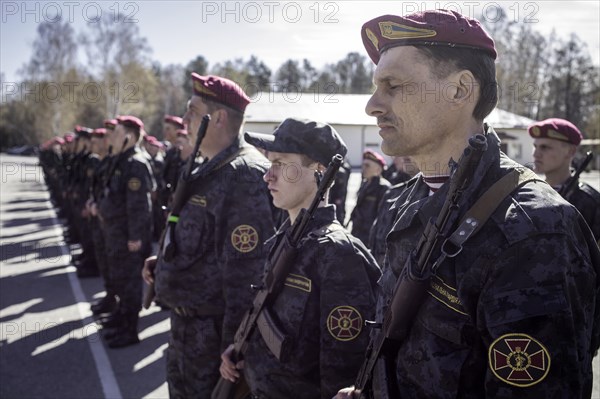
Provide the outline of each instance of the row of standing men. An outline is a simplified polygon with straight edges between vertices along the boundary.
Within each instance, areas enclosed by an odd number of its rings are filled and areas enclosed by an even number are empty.
[[[170,397],[209,397],[219,377],[234,380],[244,375],[254,398],[331,397],[341,388],[352,385],[370,338],[363,320],[382,319],[397,279],[405,279],[424,227],[437,214],[448,192],[448,175],[418,175],[385,199],[395,198],[384,214],[385,246],[381,270],[370,251],[336,221],[335,208],[322,201],[279,296],[269,306],[273,319],[272,333],[283,332],[286,356],[276,357],[270,349],[268,334],[253,332],[242,364],[230,359],[230,343],[253,294],[250,287],[259,283],[275,247],[315,194],[315,174],[322,173],[333,155],[347,153],[345,144],[331,126],[288,118],[270,136],[247,132],[243,141],[239,134],[249,99],[238,85],[225,78],[192,74],[193,93],[182,121],[194,140],[204,114],[212,117],[200,148],[202,157],[190,179],[186,199],[169,238],[177,244],[175,253],[150,255],[151,195],[154,183],[149,162],[136,148],[144,127],[137,117],[118,117],[112,138],[114,156],[101,195],[84,207],[103,227],[110,288],[119,302],[108,346],[117,347],[137,342],[136,322],[141,303],[140,269],[145,280],[154,285],[157,299],[171,310],[171,328],[167,359],[167,378]],[[591,392],[591,361],[599,344],[599,248],[581,214],[540,179],[529,179],[498,200],[497,209],[482,223],[483,229],[435,271],[407,339],[379,361],[384,373],[372,376],[374,397],[386,397],[390,384],[401,392],[398,397],[588,397]],[[501,177],[523,169],[500,152],[497,134],[481,122],[493,106],[480,99],[478,85],[467,84],[469,79],[483,79],[475,72],[448,65],[449,75],[435,73],[436,45],[448,56],[480,58],[489,70],[496,55],[493,41],[477,21],[451,11],[436,10],[403,17],[385,15],[363,25],[363,43],[376,66],[376,89],[366,111],[378,119],[386,155],[410,155],[419,166],[449,161],[449,169],[454,168],[466,136],[479,132],[487,144],[461,207],[464,212]],[[432,79],[453,79],[453,96],[441,103],[392,94],[406,75],[429,84]],[[572,131],[546,121],[529,130],[536,138],[570,141]],[[402,29],[422,34],[424,24],[431,30],[425,51],[418,35],[404,35]],[[276,208],[288,213],[282,224]],[[435,149],[427,142],[440,135]],[[353,395],[347,389],[337,395]],[[410,125],[414,132],[401,129]]]

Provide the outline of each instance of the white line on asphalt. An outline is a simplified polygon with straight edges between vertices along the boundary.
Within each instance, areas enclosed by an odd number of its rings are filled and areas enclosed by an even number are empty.
[[[97,339],[92,339],[88,336],[86,336],[96,367],[105,398],[118,399],[122,399],[122,395],[116,379],[107,353],[101,341]],[[78,306],[77,306],[80,317],[84,326],[94,322],[91,316],[87,315],[88,309],[86,308],[87,300],[76,275],[76,270],[74,266],[68,266],[69,271],[68,276],[72,291]],[[59,237],[63,237],[63,231],[53,209],[49,201],[44,204],[53,212],[54,228]],[[65,245],[61,245],[61,250],[66,259],[71,256]]]

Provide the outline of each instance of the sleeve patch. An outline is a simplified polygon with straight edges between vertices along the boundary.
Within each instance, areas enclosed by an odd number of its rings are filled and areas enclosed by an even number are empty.
[[[245,253],[251,252],[253,250],[257,247],[259,240],[258,234],[256,230],[252,226],[248,225],[238,225],[233,231],[231,235],[231,242],[233,246],[238,252]]]
[[[141,185],[141,181],[137,178],[130,178],[127,184],[130,191],[137,191],[140,189]]]
[[[327,319],[327,327],[329,332],[336,340],[343,341],[350,341],[358,337],[362,329],[363,321],[361,314],[354,307],[348,306],[338,306],[331,311]]]
[[[547,375],[550,369],[551,359],[548,350],[538,341],[529,335],[516,333],[510,333],[502,336],[494,341],[489,348],[489,364],[490,368],[496,377],[502,381],[510,385],[520,387],[530,387],[542,381]]]

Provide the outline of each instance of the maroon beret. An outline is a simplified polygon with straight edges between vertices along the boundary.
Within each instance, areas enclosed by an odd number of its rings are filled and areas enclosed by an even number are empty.
[[[180,129],[184,129],[186,127],[185,126],[181,117],[170,115],[165,115],[164,120],[165,123],[170,123],[174,125]]]
[[[73,133],[69,132],[64,135],[64,139],[66,143],[70,143],[74,141],[75,135]]]
[[[76,136],[85,138],[89,138],[89,137],[93,130],[91,128],[83,126],[77,125],[76,125],[74,129]]]
[[[228,79],[216,76],[202,76],[192,71],[193,91],[193,95],[199,96],[222,104],[230,107],[243,113],[250,100],[241,87],[236,83]]]
[[[567,120],[556,118],[550,118],[533,124],[528,129],[530,136],[534,138],[545,138],[554,139],[570,143],[575,145],[579,145],[583,138],[582,134],[576,126]]]
[[[144,126],[143,122],[138,118],[134,116],[128,115],[124,115],[126,116],[118,116],[117,119],[118,124],[122,124],[124,126],[131,128],[136,128],[140,130],[141,131],[143,130]]]
[[[104,127],[107,129],[114,130],[114,129],[118,123],[119,122],[115,119],[107,119],[102,123],[104,123]]]
[[[188,137],[188,131],[184,129],[179,129],[176,131],[176,135],[179,136]]]
[[[54,144],[64,145],[65,144],[65,140],[61,137],[59,136],[57,136],[53,138]]]
[[[164,149],[164,144],[161,142],[157,140],[155,140],[148,142],[149,145],[160,149]]]
[[[477,20],[466,17],[454,11],[440,10],[419,12],[405,16],[385,15],[366,22],[363,26],[361,32],[363,43],[370,57],[374,63],[378,63],[382,52],[392,47],[407,45],[414,46],[428,46],[432,45],[452,47],[470,48],[485,51],[496,60],[497,54],[493,40]]]
[[[386,161],[382,155],[374,151],[370,150],[365,150],[363,154],[363,159],[365,159],[373,161],[377,163],[383,167],[385,167],[386,163]]]
[[[106,129],[104,128],[96,128],[98,129],[94,129],[92,133],[92,136],[104,137],[106,134]]]

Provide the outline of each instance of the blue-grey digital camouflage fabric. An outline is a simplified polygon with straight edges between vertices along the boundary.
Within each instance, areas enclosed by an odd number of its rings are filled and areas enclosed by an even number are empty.
[[[408,336],[397,351],[395,377],[402,398],[590,398],[592,383],[592,357],[598,346],[600,253],[581,215],[544,182],[529,182],[506,197],[480,231],[466,242],[459,255],[443,263],[431,281],[429,290]],[[448,184],[429,197],[429,186],[417,178],[397,200],[398,218],[387,240],[386,269],[380,282],[383,294],[378,300],[378,318],[382,315],[398,276],[402,274],[406,263],[429,218],[438,214],[448,189]],[[499,140],[490,128],[487,135],[488,148],[475,174],[473,183],[465,193],[466,202],[460,206],[464,213],[479,195],[510,170],[520,166],[499,152]],[[376,379],[375,386],[381,386],[381,380]]]
[[[141,272],[144,260],[149,255],[151,248],[152,213],[150,194],[155,185],[149,164],[144,156],[136,147],[132,147],[121,154],[115,155],[117,163],[105,193],[99,203],[99,212],[103,228],[108,269],[107,277],[120,301],[119,305],[122,312],[136,313],[141,309],[142,295],[142,285]],[[133,252],[129,251],[127,241],[142,241],[141,250]]]
[[[275,232],[270,196],[262,177],[270,163],[255,149],[245,144],[241,150],[238,140],[234,144],[215,157],[225,161],[221,167],[204,177],[193,180],[190,184],[189,198],[181,211],[175,230],[177,251],[172,261],[167,261],[159,254],[155,275],[155,287],[158,299],[171,308],[182,307],[193,310],[202,315],[220,318],[218,329],[220,333],[204,337],[204,341],[187,340],[184,347],[178,340],[179,332],[172,330],[167,380],[170,392],[177,397],[209,397],[219,375],[220,354],[231,342],[243,315],[250,305],[253,294],[250,285],[260,280],[267,253],[262,244]],[[202,379],[187,378],[190,374],[176,364],[189,364],[195,361],[207,377]],[[198,321],[192,318],[177,320],[177,330],[197,328]],[[198,175],[204,170],[202,165],[193,174]],[[214,361],[205,361],[208,356]]]
[[[302,240],[297,257],[283,288],[270,309],[273,319],[289,342],[283,352],[286,356],[279,360],[271,353],[260,333],[256,331],[251,335],[245,355],[245,377],[253,393],[260,397],[271,398],[331,398],[343,387],[353,383],[362,362],[370,334],[363,326],[364,320],[371,320],[374,315],[376,294],[376,282],[381,273],[375,261],[361,242],[353,237],[338,224],[336,228],[330,227],[336,217],[334,205],[318,208],[308,227],[308,238]],[[273,249],[289,226],[289,220],[269,242]]]
[[[363,182],[358,192],[355,207],[352,212],[350,218],[352,222],[352,234],[368,245],[371,228],[377,216],[378,208],[381,201],[390,184],[387,180],[381,177],[374,177],[368,181]]]
[[[397,199],[407,186],[407,182],[403,182],[396,185],[389,187],[383,196],[378,207],[376,218],[369,234],[369,240],[368,247],[379,265],[383,268],[386,249],[386,239],[387,235],[391,230],[397,215],[394,205]]]
[[[578,183],[570,195],[566,199],[577,208],[584,218],[600,246],[600,193],[586,183],[579,181]]]

